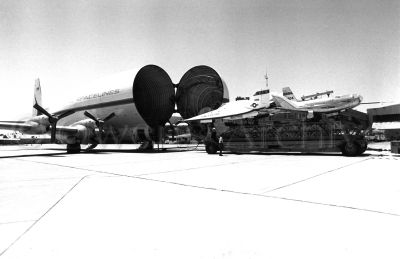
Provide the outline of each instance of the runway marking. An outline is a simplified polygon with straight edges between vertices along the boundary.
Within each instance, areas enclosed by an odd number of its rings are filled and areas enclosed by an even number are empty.
[[[228,165],[230,165],[242,163],[255,162],[265,160],[263,159],[256,159],[252,160],[240,161],[234,162],[230,162],[218,164],[208,165],[204,166],[200,166],[182,169],[174,170],[170,170],[158,172],[148,173],[140,174],[138,174],[134,175],[139,177],[142,176],[147,176],[159,174],[164,174],[169,173],[186,171],[200,169],[208,168],[213,167],[218,167]]]
[[[333,169],[326,171],[310,177],[305,178],[301,180],[275,188],[261,193],[262,194],[271,192],[288,187],[313,179],[324,175],[330,173],[353,165],[359,163],[364,162],[371,159],[372,158],[365,158],[367,159],[360,160],[343,166]]]
[[[118,173],[114,173],[96,170],[92,169],[88,169],[71,166],[55,164],[48,163],[44,162],[32,161],[20,159],[19,160],[26,162],[40,163],[45,164],[62,167],[70,168],[103,174],[115,176],[126,177],[135,179],[161,183],[172,184],[185,187],[202,189],[207,190],[225,192],[236,194],[268,198],[275,199],[298,202],[306,203],[310,204],[349,209],[365,212],[375,213],[387,215],[400,217],[400,214],[369,209],[359,208],[345,205],[341,205],[311,201],[277,196],[254,193],[244,192],[225,189],[220,189],[212,187],[201,186],[170,181],[154,179],[136,175],[127,175]],[[294,184],[308,180],[330,172],[338,170],[345,167],[371,159],[369,158],[360,160],[350,164],[334,169],[325,172],[293,183]],[[193,170],[194,169],[176,170],[179,171]],[[89,174],[83,178],[90,176]]]
[[[150,173],[135,174],[135,176],[143,176],[150,175],[163,174],[175,172],[179,172],[193,170],[206,168],[223,166],[225,165],[229,165],[242,163],[255,162],[265,160],[265,158],[259,158],[261,159],[257,159],[242,161],[226,162],[224,163],[216,164],[201,166],[187,168],[174,170],[169,170]],[[53,163],[38,161],[25,160],[20,158],[15,158],[15,161],[16,160],[41,164],[56,166],[74,169],[79,170],[83,170],[85,171],[98,173],[114,175],[119,176],[130,176],[122,174],[103,171],[96,170],[94,169],[84,168],[66,165]]]
[[[88,177],[87,175],[83,177],[68,190],[62,197],[58,200],[43,214],[36,220],[34,220],[33,224],[30,226],[9,245],[4,251],[0,252],[0,257],[5,253],[17,242],[27,233],[42,219],[58,204],[77,186],[86,178]]]

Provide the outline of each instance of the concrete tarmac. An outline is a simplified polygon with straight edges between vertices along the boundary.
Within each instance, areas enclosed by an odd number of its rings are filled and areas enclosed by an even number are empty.
[[[164,152],[140,153],[134,151],[135,146],[127,145],[98,147],[95,151],[78,154],[66,154],[61,145],[46,145],[42,146],[12,146],[0,148],[0,258],[336,258],[400,258],[400,156],[386,151],[368,151],[361,157],[344,157],[339,154],[241,154],[207,155],[203,148],[171,148]]]

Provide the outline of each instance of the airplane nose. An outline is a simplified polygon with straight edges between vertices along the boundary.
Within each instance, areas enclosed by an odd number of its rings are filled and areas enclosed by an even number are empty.
[[[363,98],[361,95],[357,94],[353,94],[353,98],[355,99],[359,99],[359,102],[362,102]]]

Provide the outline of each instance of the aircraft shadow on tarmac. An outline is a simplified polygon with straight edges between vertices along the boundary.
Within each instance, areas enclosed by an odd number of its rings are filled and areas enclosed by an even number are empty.
[[[258,155],[273,156],[277,155],[294,156],[344,156],[340,153],[320,153],[312,152],[308,153],[294,152],[293,153],[289,152],[243,152],[239,153],[233,152],[226,152],[228,153],[223,153],[225,156],[225,154],[236,155]],[[369,154],[364,154],[360,156],[369,156]]]
[[[106,150],[97,150],[83,151],[80,153],[75,154],[57,153],[34,154],[12,155],[4,156],[0,156],[0,159],[18,158],[29,157],[66,157],[72,155],[77,155],[94,154],[101,155],[99,154],[120,153],[131,153],[150,154],[169,153],[186,152],[186,150],[172,150],[154,151],[150,151],[126,150],[108,149]],[[234,156],[241,155],[256,155],[273,156],[277,155],[294,156],[342,156],[341,154],[323,153],[234,153],[228,152],[223,154],[226,156],[229,155],[229,156],[236,155]],[[376,155],[364,154],[358,157],[380,156],[382,155]],[[207,155],[205,151],[203,155]],[[216,156],[218,155],[213,155]]]
[[[106,149],[102,150],[82,150],[82,152],[74,154],[60,153],[61,152],[53,153],[29,154],[15,155],[11,155],[1,156],[0,154],[0,159],[18,158],[29,157],[67,157],[73,155],[98,154],[97,155],[103,154],[114,153],[140,153],[151,154],[168,153],[185,152],[185,150],[176,150],[150,151],[128,150],[109,149]],[[60,151],[60,149],[41,149],[44,150],[55,150]]]
[[[98,154],[121,153],[128,153],[149,154],[170,153],[174,153],[192,151],[198,151],[204,155],[208,155],[205,151],[197,148],[163,148],[151,150],[127,149],[100,149],[88,150],[82,149],[81,153],[71,154],[67,154],[66,150],[62,148],[45,148],[39,150],[48,151],[59,151],[57,152],[36,154],[32,154],[10,155],[2,156],[0,151],[0,159],[14,158],[31,157],[66,157],[72,155]],[[286,156],[326,156],[324,157],[330,156],[335,157],[344,156],[340,153],[321,153],[311,152],[309,153],[293,152],[242,152],[238,153],[236,152],[225,151],[222,153],[226,156],[239,155],[253,155],[258,156],[262,155],[267,156],[285,155]],[[388,153],[381,153],[373,154],[365,153],[357,157],[400,157],[400,155],[396,154]],[[27,151],[27,149],[21,149],[17,151]],[[30,149],[28,150],[32,151],[35,149]],[[65,152],[60,153],[60,151],[65,151]],[[215,154],[216,157],[219,154]]]
[[[225,152],[222,154],[235,155],[268,155],[272,156],[276,155],[295,156],[323,156],[344,157],[344,155],[343,154],[339,152],[335,153],[321,153],[313,152],[307,153],[295,152],[291,153],[287,152],[243,152],[239,153],[229,152]],[[375,154],[366,153],[356,156],[357,157],[391,157],[400,158],[400,154],[386,153],[379,153]]]
[[[17,155],[13,155],[1,156],[0,154],[0,159],[18,158],[29,157],[64,157],[67,155],[63,153],[46,153],[44,154],[29,154]]]

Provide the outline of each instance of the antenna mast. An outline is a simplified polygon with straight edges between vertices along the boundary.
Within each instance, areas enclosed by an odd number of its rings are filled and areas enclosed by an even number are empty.
[[[264,77],[266,80],[266,87],[268,90],[268,81],[267,68],[266,69],[266,73]]]

